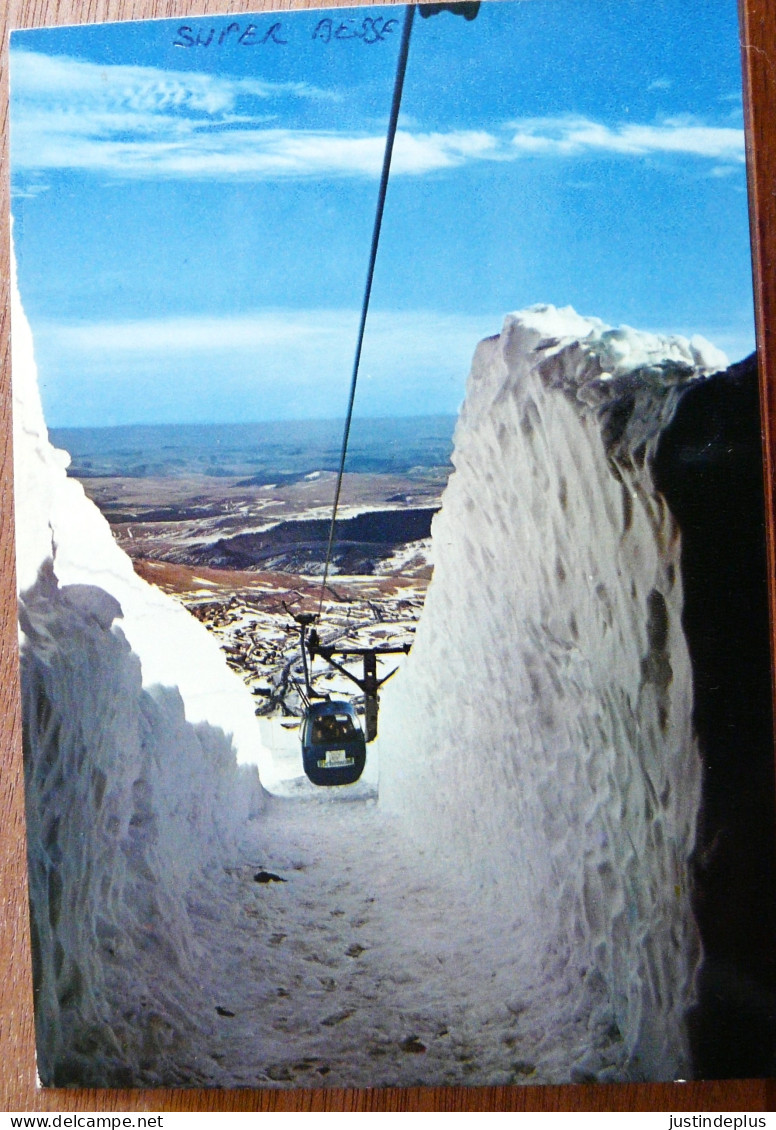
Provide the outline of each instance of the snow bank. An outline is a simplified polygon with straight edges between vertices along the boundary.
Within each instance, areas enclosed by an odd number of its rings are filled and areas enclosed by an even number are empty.
[[[140,662],[113,621],[121,613],[116,600],[94,585],[59,586],[49,564],[19,602],[24,639],[21,656],[28,842],[39,1070],[44,1083],[114,1084],[176,1080],[175,1043],[197,1041],[192,1022],[202,956],[191,949],[190,899],[200,867],[215,859],[231,861],[249,819],[262,809],[256,768],[236,765],[232,744],[219,728],[186,722],[180,693],[169,687],[142,688]]]
[[[239,762],[258,763],[265,752],[261,747],[252,701],[240,678],[226,666],[217,643],[204,627],[181,606],[135,574],[130,560],[114,541],[108,523],[84,493],[81,483],[65,475],[70,456],[50,445],[38,390],[32,335],[21,306],[14,272],[12,305],[13,339],[12,343],[15,493],[17,516],[17,582],[20,593],[34,584],[41,563],[53,555],[54,571],[61,584],[94,584],[114,596],[121,606],[123,631],[141,661],[144,686],[173,684],[179,688],[190,722],[206,721],[233,735]]]
[[[37,391],[31,336],[14,288],[13,343],[15,476],[28,841],[39,1073],[45,1084],[73,1082],[95,1085],[176,1080],[176,1047],[196,1039],[192,1031],[199,956],[192,950],[189,895],[199,868],[216,859],[231,860],[251,818],[265,802],[255,766],[237,764],[235,745],[245,760],[253,760],[259,739],[250,696],[225,665],[216,644],[202,626],[160,592],[138,579],[98,511],[65,473],[66,456],[50,447]],[[180,1082],[197,1081],[190,1068]],[[120,1013],[108,1002],[126,1001]]]
[[[678,529],[651,480],[650,457],[684,383],[728,364],[705,340],[650,336],[550,307],[535,307],[506,319],[502,334],[478,346],[455,439],[454,470],[432,529],[435,572],[410,658],[382,696],[380,804],[398,815],[408,834],[474,883],[519,959],[516,1008],[538,1008],[547,1030],[577,1033],[553,1051],[556,1078],[671,1078],[689,1072],[684,1017],[692,1002],[700,949],[692,912],[688,862],[694,843],[702,773],[692,728],[692,675],[681,623],[682,599]]]

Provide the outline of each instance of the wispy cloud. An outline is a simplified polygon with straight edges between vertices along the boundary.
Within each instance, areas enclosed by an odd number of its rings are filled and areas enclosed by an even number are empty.
[[[736,163],[744,163],[744,131],[739,128],[706,125],[688,116],[668,118],[657,124],[643,124],[629,123],[612,126],[584,117],[570,116],[550,119],[526,119],[513,123],[514,133],[510,143],[519,153],[564,156],[577,156],[599,152],[627,156],[640,156],[670,153]]]
[[[354,346],[359,318],[358,309],[313,309],[270,308],[238,315],[204,316],[184,316],[84,323],[41,323],[39,330],[51,344],[66,352],[78,353],[84,359],[92,355],[102,364],[106,356],[149,354],[155,356],[203,353],[239,353],[261,349],[315,350],[317,362],[312,369],[319,369],[322,353],[336,343],[341,343],[347,355]],[[500,332],[500,320],[491,316],[473,316],[431,311],[377,311],[370,312],[367,330],[367,349],[387,348],[393,357],[404,353],[407,340],[411,339],[413,345],[405,350],[416,358],[419,353],[427,358],[438,354],[439,340],[460,339],[472,343],[472,335]]]
[[[144,124],[155,116],[171,113],[212,116],[233,112],[241,99],[264,99],[283,94],[290,94],[305,98],[330,100],[339,96],[304,83],[274,83],[255,78],[242,78],[185,71],[177,71],[138,65],[117,64],[103,65],[67,56],[57,56],[15,48],[11,53],[12,96],[22,109],[33,108],[46,111],[63,110],[87,115],[126,114]]]
[[[319,344],[346,333],[355,338],[359,312],[352,310],[306,310],[269,309],[241,315],[209,316],[175,316],[166,318],[72,324],[46,324],[45,333],[55,338],[60,347],[87,354],[189,353],[206,351],[231,352],[292,343],[297,344],[313,339]]]
[[[254,78],[239,78],[130,65],[101,65],[78,59],[16,49],[11,52],[12,159],[15,170],[78,169],[113,174],[123,171],[124,175],[191,175],[190,164],[179,160],[188,147],[204,146],[201,175],[212,176],[212,143],[208,152],[207,137],[216,131],[226,158],[236,149],[243,131],[246,145],[251,129],[275,119],[280,99],[339,102],[341,94],[304,83],[273,83]],[[223,175],[234,175],[227,159]]]
[[[385,142],[381,132],[290,128],[287,100],[337,98],[339,93],[308,86],[123,65],[103,66],[80,60],[15,50],[12,73],[13,120],[12,159],[14,172],[38,174],[57,169],[80,170],[111,177],[224,180],[319,176],[378,176]],[[709,124],[690,117],[668,118],[657,123],[608,124],[579,115],[548,118],[526,118],[487,129],[456,129],[428,132],[408,120],[397,133],[393,166],[394,174],[419,175],[481,161],[509,161],[546,157],[568,159],[603,154],[631,157],[674,154],[734,166],[744,162],[744,131],[734,126]]]
[[[344,412],[359,314],[357,310],[275,308],[234,315],[201,317],[185,316],[81,324],[41,323],[34,329],[47,418],[52,426],[91,426],[135,422],[215,422],[242,419],[325,418]],[[480,339],[501,332],[502,313],[468,315],[436,310],[377,310],[370,312],[360,374],[357,411],[366,415],[400,415],[409,412],[455,412],[462,398],[474,350]],[[724,325],[671,326],[669,330],[689,337],[699,332],[736,359],[754,348],[750,311]]]
[[[353,359],[359,315],[358,309],[264,309],[239,316],[179,317],[73,325],[50,323],[37,325],[35,334],[48,420],[56,425],[99,425],[104,423],[326,417],[344,412]],[[501,315],[462,315],[449,312],[377,310],[369,313],[359,386],[359,410],[371,415],[405,414],[409,411],[455,412],[461,399],[474,350],[481,338],[501,331]]]

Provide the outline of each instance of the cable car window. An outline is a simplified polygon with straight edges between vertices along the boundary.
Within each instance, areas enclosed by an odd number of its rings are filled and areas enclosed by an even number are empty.
[[[336,715],[324,715],[315,720],[313,727],[312,742],[317,743],[324,743],[332,741],[349,739],[358,735],[359,732],[352,718],[346,714],[338,714]]]

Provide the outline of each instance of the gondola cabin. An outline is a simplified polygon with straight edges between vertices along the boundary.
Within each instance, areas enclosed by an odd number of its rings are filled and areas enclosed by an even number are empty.
[[[307,711],[301,729],[302,754],[304,770],[308,778],[315,784],[321,786],[347,785],[358,780],[364,769],[366,758],[366,747],[365,738],[354,707],[349,703],[342,701],[326,701],[312,704]]]

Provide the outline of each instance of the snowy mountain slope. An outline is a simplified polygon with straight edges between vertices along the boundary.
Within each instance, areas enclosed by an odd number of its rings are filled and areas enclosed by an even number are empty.
[[[670,418],[681,386],[726,364],[726,358],[701,339],[661,338],[580,318],[571,310],[537,307],[507,318],[501,335],[478,346],[456,435],[453,473],[432,530],[435,571],[412,653],[402,673],[385,690],[381,712],[380,804],[403,820],[407,833],[477,883],[532,972],[532,1000],[542,994],[547,1025],[577,1016],[580,1044],[557,1050],[572,1078],[596,1074],[607,1059],[624,1078],[671,1078],[689,1071],[684,1016],[693,999],[700,948],[692,913],[688,860],[693,849],[702,775],[692,727],[692,678],[681,622],[682,598],[677,527],[652,482],[650,460],[661,428]],[[598,1023],[597,1047],[591,1048],[590,1025]]]

